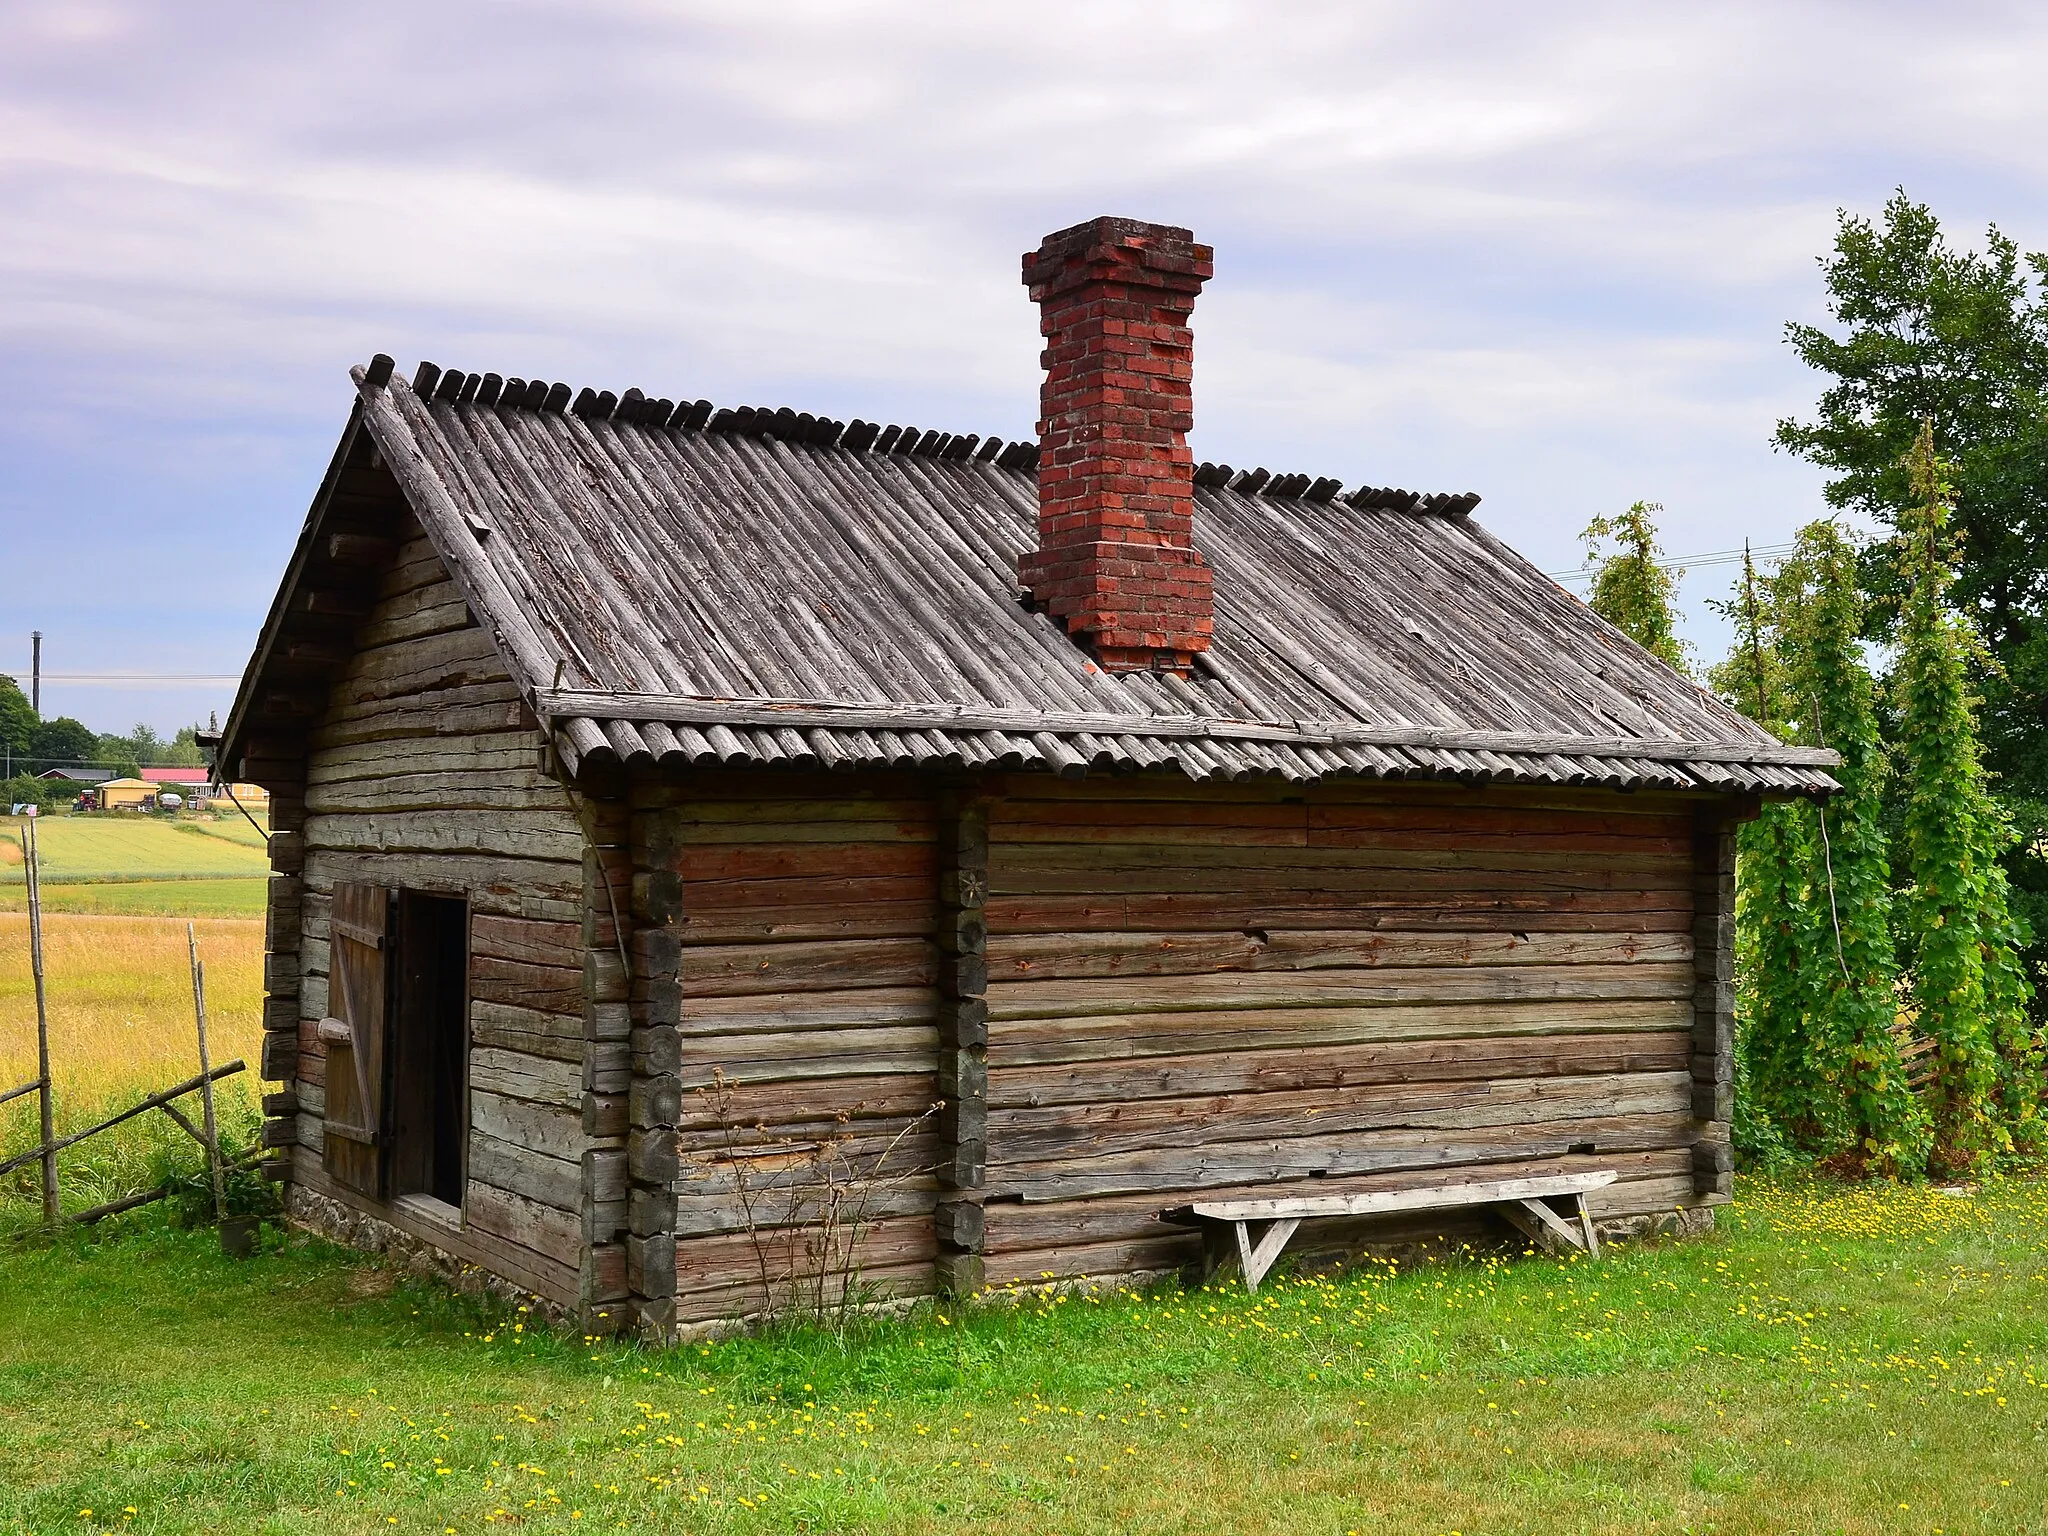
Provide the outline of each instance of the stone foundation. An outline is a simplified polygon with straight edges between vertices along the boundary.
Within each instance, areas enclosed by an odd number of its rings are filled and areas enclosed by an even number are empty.
[[[464,1261],[386,1221],[294,1183],[286,1190],[286,1215],[291,1224],[343,1246],[392,1259],[411,1277],[439,1281],[464,1294],[487,1295],[522,1307],[552,1327],[569,1328],[578,1323],[574,1313],[477,1266]]]

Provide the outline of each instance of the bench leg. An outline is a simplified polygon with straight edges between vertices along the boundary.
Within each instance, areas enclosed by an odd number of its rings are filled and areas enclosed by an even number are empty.
[[[1254,1244],[1249,1236],[1249,1223],[1240,1221],[1234,1224],[1241,1268],[1248,1293],[1256,1294],[1260,1281],[1276,1261],[1300,1223],[1298,1217],[1272,1221]]]
[[[1569,1224],[1543,1199],[1533,1198],[1505,1202],[1499,1207],[1511,1222],[1547,1250],[1554,1253],[1561,1248],[1583,1249],[1584,1245],[1579,1231]]]
[[[1585,1249],[1590,1257],[1597,1259],[1600,1253],[1599,1239],[1587,1206],[1585,1191],[1580,1191],[1576,1196],[1576,1207]]]

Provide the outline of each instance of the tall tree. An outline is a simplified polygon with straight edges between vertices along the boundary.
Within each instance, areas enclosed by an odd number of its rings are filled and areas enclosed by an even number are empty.
[[[0,752],[20,768],[28,755],[37,721],[37,717],[30,701],[12,677],[0,675]]]
[[[157,761],[164,766],[191,767],[206,766],[206,756],[197,743],[197,726],[188,726],[180,729],[173,741],[161,750]]]
[[[36,728],[29,749],[38,769],[86,765],[92,762],[98,751],[99,737],[75,718],[61,716],[41,722]]]
[[[1811,1150],[1823,1156],[1846,1154],[1886,1174],[1923,1171],[1932,1144],[1928,1116],[1908,1084],[1893,1028],[1898,1012],[1898,973],[1890,917],[1891,878],[1883,804],[1885,768],[1871,675],[1862,658],[1863,601],[1856,552],[1831,520],[1801,528],[1793,551],[1773,580],[1790,714],[1800,721],[1795,737],[1840,753],[1839,792],[1810,811],[1814,834],[1804,842],[1805,884],[1823,954],[1805,969],[1807,1050],[1816,1090],[1808,1129]]]
[[[1957,555],[1952,601],[1967,614],[1999,665],[1972,664],[1972,681],[1982,697],[1985,762],[2020,833],[2004,857],[2015,900],[2037,935],[2025,961],[2038,980],[2048,976],[2048,254],[2025,255],[1993,226],[1981,253],[1951,248],[1934,214],[1900,190],[1876,221],[1841,213],[1833,250],[1820,263],[1836,327],[1789,324],[1786,337],[1803,361],[1829,378],[1813,421],[1782,420],[1775,431],[1777,445],[1832,472],[1825,494],[1832,505],[1864,513],[1892,536],[1864,556],[1864,579],[1874,598],[1874,628],[1889,632],[1902,600],[1901,521],[1914,503],[1905,460],[1924,419],[1951,458]]]
[[[1678,574],[1661,565],[1661,551],[1657,545],[1653,514],[1663,511],[1661,504],[1639,501],[1617,517],[1595,517],[1581,535],[1595,573],[1589,607],[1657,657],[1681,672],[1688,671],[1685,647],[1675,634],[1675,596]],[[1616,547],[1610,554],[1605,547],[1610,538]]]
[[[1751,1162],[1771,1163],[1791,1152],[1795,1128],[1812,1120],[1812,1083],[1805,1048],[1806,975],[1820,964],[1819,933],[1803,882],[1811,830],[1799,804],[1773,801],[1739,830],[1736,927],[1735,1115],[1732,1130],[1737,1152]],[[1781,736],[1792,733],[1784,708],[1790,696],[1777,646],[1773,598],[1745,549],[1742,577],[1732,603],[1716,604],[1732,621],[1736,640],[1728,657],[1711,671],[1711,683],[1731,705]]]
[[[1899,519],[1904,592],[1895,683],[1899,716],[1899,749],[1906,795],[1904,822],[1911,878],[1907,927],[1914,940],[1913,991],[1918,1027],[1939,1046],[1936,1117],[1945,1160],[1968,1167],[1986,1155],[2040,1142],[2043,1086],[2041,1033],[2025,1015],[2030,987],[2016,956],[2027,935],[2012,913],[2002,856],[2012,836],[2003,813],[1988,791],[1980,755],[1970,673],[1980,642],[1949,600],[1954,585],[1951,487],[1928,421],[1905,456],[1912,502]]]

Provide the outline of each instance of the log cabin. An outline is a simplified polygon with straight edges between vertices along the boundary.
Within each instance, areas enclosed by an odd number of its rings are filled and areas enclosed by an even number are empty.
[[[1586,1217],[1616,1229],[1701,1224],[1729,1194],[1732,832],[1767,797],[1826,795],[1830,754],[1785,746],[1607,625],[1474,520],[1476,499],[1192,462],[1191,313],[1212,253],[1179,228],[1100,218],[1050,236],[1023,264],[1046,342],[1037,440],[1018,442],[436,368],[355,367],[352,407],[218,744],[223,771],[271,793],[264,1137],[294,1220],[347,1241],[490,1277],[584,1326],[665,1338],[758,1312],[802,1279],[899,1295],[1157,1275],[1198,1261],[1204,1235],[1161,1218],[1192,1201],[1412,1191],[1591,1171]],[[1328,1228],[1335,1247],[1491,1218],[1425,1209]]]

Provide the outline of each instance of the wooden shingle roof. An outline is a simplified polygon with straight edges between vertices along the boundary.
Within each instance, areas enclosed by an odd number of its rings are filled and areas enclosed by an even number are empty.
[[[1107,673],[1017,589],[1017,559],[1036,539],[1036,447],[832,422],[783,411],[726,411],[535,385],[423,368],[411,384],[382,360],[355,371],[361,423],[572,768],[620,763],[1047,768],[1069,774],[1113,768],[1173,768],[1192,777],[1416,775],[1785,794],[1827,792],[1832,754],[1785,746],[1630,641],[1470,519],[1474,498],[1342,489],[1337,480],[1198,472],[1194,539],[1215,570],[1215,637],[1193,675]],[[228,728],[231,750],[262,672],[260,650]]]

